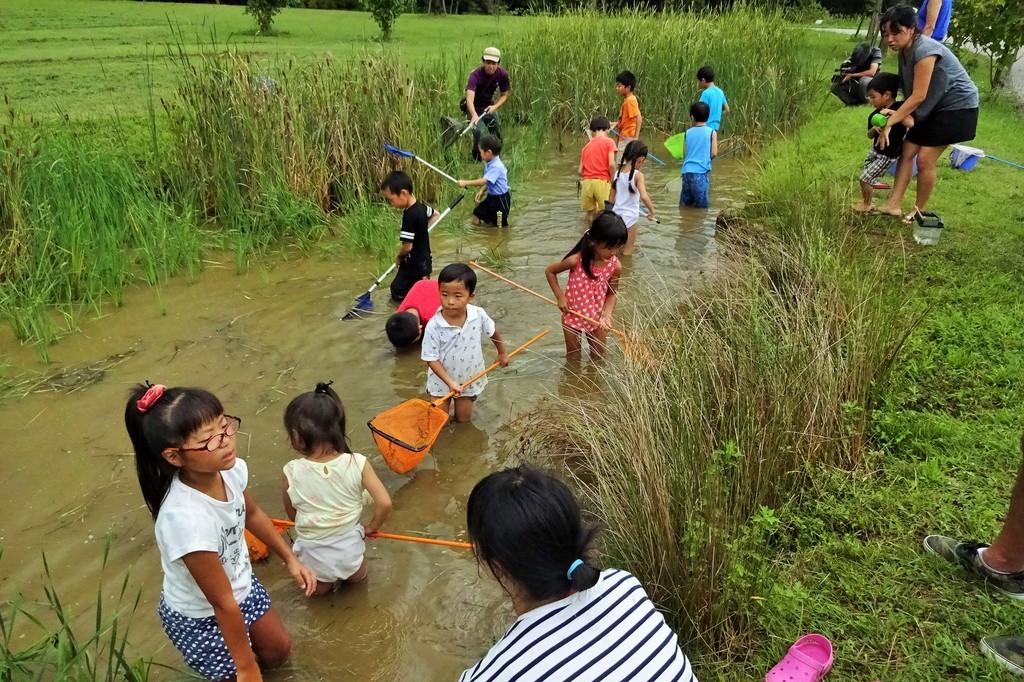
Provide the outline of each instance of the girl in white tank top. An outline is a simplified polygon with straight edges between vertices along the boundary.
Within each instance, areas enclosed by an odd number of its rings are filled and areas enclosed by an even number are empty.
[[[644,176],[641,169],[647,158],[648,150],[645,144],[639,140],[634,140],[627,145],[612,184],[609,200],[613,205],[612,209],[624,222],[628,231],[628,240],[623,250],[623,255],[631,255],[635,248],[638,229],[637,225],[640,215],[640,207],[641,201],[647,210],[647,219],[656,220],[655,210],[646,190]]]

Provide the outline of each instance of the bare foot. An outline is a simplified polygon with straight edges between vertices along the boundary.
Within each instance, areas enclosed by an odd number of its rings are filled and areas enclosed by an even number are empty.
[[[872,212],[874,207],[870,204],[866,204],[862,202],[858,202],[851,205],[852,210],[858,213],[867,213]]]
[[[902,217],[902,210],[898,207],[892,207],[885,204],[875,208],[873,212],[884,215],[895,217]]]

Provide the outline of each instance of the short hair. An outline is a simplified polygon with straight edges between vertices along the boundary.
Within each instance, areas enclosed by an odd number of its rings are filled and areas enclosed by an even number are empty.
[[[697,122],[706,123],[710,117],[710,107],[706,102],[698,101],[690,105],[689,115]]]
[[[880,18],[880,30],[890,33],[895,33],[905,28],[913,28],[916,33],[920,33],[917,22],[917,11],[914,7],[904,4],[898,4],[888,9]]]
[[[388,339],[395,348],[404,348],[414,343],[420,336],[419,318],[410,311],[393,313],[387,320],[385,329]]]
[[[866,90],[870,90],[880,94],[891,93],[894,99],[897,95],[901,83],[898,75],[893,73],[885,72],[878,72],[872,79],[867,86]]]
[[[611,124],[608,118],[601,116],[593,117],[590,122],[589,128],[591,132],[597,132],[603,130],[610,130]]]
[[[623,85],[631,90],[635,89],[637,80],[635,75],[630,70],[625,70],[616,75],[616,82]]]
[[[698,69],[696,76],[699,81],[710,82],[714,82],[715,78],[715,74],[713,68],[709,65],[704,65]]]
[[[388,174],[381,183],[379,189],[385,190],[394,195],[398,195],[404,190],[412,194],[413,192],[413,182],[410,176],[403,171],[397,170]]]
[[[489,134],[481,137],[481,138],[478,144],[479,148],[483,150],[488,151],[496,155],[500,154],[502,147],[502,142],[497,136]]]
[[[454,263],[448,265],[442,269],[438,277],[438,284],[440,285],[457,281],[462,283],[470,294],[474,294],[477,281],[477,277],[474,270],[464,263]]]

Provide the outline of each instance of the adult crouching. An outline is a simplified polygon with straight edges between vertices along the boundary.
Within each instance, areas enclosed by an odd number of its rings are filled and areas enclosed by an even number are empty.
[[[945,45],[920,33],[915,9],[906,5],[897,5],[886,12],[881,21],[883,36],[890,47],[898,52],[899,73],[905,98],[899,109],[891,115],[879,136],[882,149],[887,145],[889,133],[893,126],[913,115],[914,125],[906,136],[893,190],[887,202],[879,208],[880,212],[895,216],[902,216],[902,201],[912,176],[915,157],[918,171],[916,198],[913,210],[903,218],[905,223],[912,223],[916,214],[924,211],[935,186],[937,161],[948,145],[974,139],[979,111],[979,97],[977,88],[956,56]]]

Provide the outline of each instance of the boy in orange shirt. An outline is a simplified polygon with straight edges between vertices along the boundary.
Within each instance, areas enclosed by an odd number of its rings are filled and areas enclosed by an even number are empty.
[[[582,178],[581,193],[581,209],[587,212],[588,219],[592,221],[604,210],[604,205],[610,195],[611,179],[615,169],[616,143],[609,138],[611,124],[606,117],[599,116],[592,119],[590,123],[591,139],[583,148],[577,174]]]
[[[620,160],[627,144],[639,137],[640,130],[642,125],[642,119],[637,98],[633,93],[636,83],[636,77],[632,72],[625,70],[616,76],[616,92],[623,100],[616,128],[619,138],[616,161]]]

